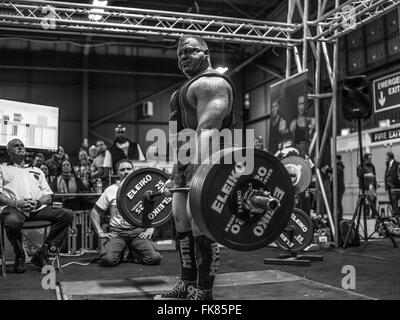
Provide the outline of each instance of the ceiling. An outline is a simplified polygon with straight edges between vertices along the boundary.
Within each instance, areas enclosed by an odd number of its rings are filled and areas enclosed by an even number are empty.
[[[91,49],[90,54],[109,55],[131,57],[154,57],[175,59],[176,46],[177,40],[157,37],[151,38],[136,37],[120,39],[116,37],[88,36],[84,33],[62,34],[45,30],[37,29],[34,33],[25,25],[23,30],[16,28],[9,30],[0,30],[0,49],[6,49],[28,51],[53,51],[74,54],[82,53],[88,44]],[[109,0],[108,6],[115,6],[164,11],[231,17],[242,19],[250,19],[272,21],[276,21],[277,17],[276,13],[277,8],[284,12],[287,2],[279,0],[175,0],[168,1],[156,0],[141,0],[137,1],[127,0]],[[261,49],[259,45],[250,45],[227,43],[220,42],[208,43],[218,61],[231,60],[233,64],[237,64]],[[74,0],[64,1],[56,0],[52,2],[92,4],[94,0],[86,0],[80,1]]]
[[[154,10],[158,10],[176,12],[180,12],[193,13],[205,15],[214,15],[230,17],[235,17],[245,19],[254,19],[261,20],[266,18],[274,9],[279,3],[287,1],[277,0],[174,0],[170,1],[152,0],[143,0],[139,1],[127,0],[109,0],[108,5],[115,6],[138,8]],[[59,1],[62,2],[85,3],[91,4],[94,1],[88,0],[81,1],[74,0],[70,1]]]

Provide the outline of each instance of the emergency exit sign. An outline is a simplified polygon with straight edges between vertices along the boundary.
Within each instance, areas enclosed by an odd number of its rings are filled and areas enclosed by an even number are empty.
[[[400,128],[395,128],[397,129],[392,129],[379,131],[370,133],[371,141],[372,142],[376,142],[390,140],[396,139],[400,138]]]
[[[373,83],[373,92],[374,108],[375,112],[379,112],[384,111],[391,109],[400,107],[400,71],[374,80]]]

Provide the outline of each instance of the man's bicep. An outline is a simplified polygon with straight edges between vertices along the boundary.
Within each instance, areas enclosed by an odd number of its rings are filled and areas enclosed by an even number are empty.
[[[39,182],[40,188],[43,194],[46,195],[52,195],[53,193],[45,177],[44,173],[40,170],[40,175]]]
[[[100,216],[105,214],[106,210],[104,210],[101,208],[96,204],[95,204],[93,208],[93,211],[99,215],[100,215]]]
[[[102,194],[98,199],[95,204],[95,208],[96,208],[100,209],[98,210],[104,212],[109,208],[110,202],[110,201],[107,195],[107,193],[106,191],[102,193]]]
[[[219,129],[224,118],[229,111],[231,104],[231,89],[226,80],[218,78],[215,79],[211,78],[201,82],[195,87],[195,95],[197,102],[198,128],[211,129],[215,128]]]

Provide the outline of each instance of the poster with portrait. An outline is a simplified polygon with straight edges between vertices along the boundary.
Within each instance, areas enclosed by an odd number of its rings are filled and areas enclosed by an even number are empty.
[[[270,121],[269,144],[269,151],[274,154],[283,149],[290,147],[296,148],[301,156],[308,155],[310,145],[315,129],[315,119],[311,109],[308,104],[307,93],[307,87],[308,83],[307,72],[303,72],[283,80],[271,85],[270,96]]]

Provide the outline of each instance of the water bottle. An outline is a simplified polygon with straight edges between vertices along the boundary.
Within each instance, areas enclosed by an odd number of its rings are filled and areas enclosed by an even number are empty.
[[[101,179],[97,179],[96,186],[96,192],[98,193],[102,193],[102,183]]]

